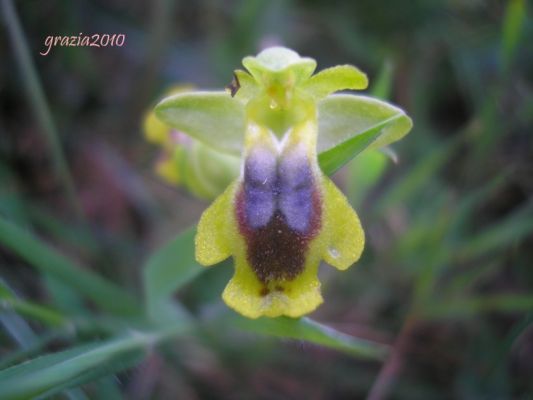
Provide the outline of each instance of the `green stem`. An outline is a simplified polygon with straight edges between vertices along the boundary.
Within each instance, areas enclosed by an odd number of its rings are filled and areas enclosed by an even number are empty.
[[[2,0],[2,10],[9,37],[18,63],[23,77],[24,84],[28,98],[34,110],[35,115],[46,137],[50,151],[52,155],[56,172],[65,189],[69,200],[78,218],[82,220],[82,210],[75,194],[75,189],[72,177],[68,168],[64,154],[62,150],[57,128],[51,115],[35,66],[32,61],[29,49],[25,38],[14,6],[12,0]]]

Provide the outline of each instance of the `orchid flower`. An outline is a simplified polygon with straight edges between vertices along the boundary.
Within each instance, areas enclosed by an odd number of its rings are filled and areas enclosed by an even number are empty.
[[[222,152],[241,155],[241,173],[203,214],[198,225],[196,239],[196,261],[205,266],[215,265],[232,255],[236,270],[221,297],[229,307],[249,318],[286,316],[298,317],[313,311],[323,302],[317,272],[321,260],[340,270],[346,270],[360,258],[364,247],[365,237],[359,218],[342,193],[320,168],[319,157],[327,164],[332,155],[338,156],[349,151],[355,140],[368,140],[364,147],[377,148],[399,139],[409,131],[412,123],[402,110],[375,99],[348,94],[332,95],[337,91],[347,89],[357,90],[367,88],[367,76],[353,66],[345,65],[326,69],[313,75],[317,63],[312,59],[301,57],[293,51],[282,47],[265,49],[256,57],[247,57],[242,61],[247,71],[237,70],[229,92],[195,92],[175,95],[163,100],[156,108],[156,114],[161,120]]]

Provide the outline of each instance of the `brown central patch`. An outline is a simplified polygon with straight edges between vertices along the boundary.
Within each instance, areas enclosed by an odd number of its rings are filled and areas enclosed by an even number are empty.
[[[241,188],[236,199],[236,213],[240,231],[247,243],[247,258],[253,270],[261,282],[266,284],[271,281],[292,280],[304,270],[306,255],[309,243],[316,235],[320,227],[321,204],[319,194],[315,191],[310,201],[313,202],[311,222],[309,228],[306,232],[298,232],[290,228],[287,224],[284,217],[280,211],[276,210],[269,222],[265,226],[255,229],[251,228],[246,222],[244,202],[244,192]]]

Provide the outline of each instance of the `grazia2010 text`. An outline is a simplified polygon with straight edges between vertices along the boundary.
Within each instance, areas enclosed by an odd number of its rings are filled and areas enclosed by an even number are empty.
[[[45,49],[38,54],[46,57],[50,52],[52,48],[57,46],[64,47],[122,47],[126,41],[126,35],[122,33],[116,34],[102,34],[98,33],[87,35],[80,33],[78,35],[66,36],[59,35],[55,36],[50,35],[46,37],[44,43]]]

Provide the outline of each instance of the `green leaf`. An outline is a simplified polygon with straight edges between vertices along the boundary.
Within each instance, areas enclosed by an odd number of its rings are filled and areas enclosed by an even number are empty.
[[[0,312],[0,325],[2,325],[7,335],[11,337],[12,341],[18,344],[19,349],[12,353],[3,355],[0,362],[0,369],[15,362],[20,359],[26,357],[30,353],[37,351],[52,340],[57,339],[59,329],[51,334],[46,334],[36,335],[28,323],[15,312],[8,309]],[[2,305],[5,306],[10,300],[17,299],[15,294],[4,281],[0,279],[0,297]],[[55,322],[52,317],[52,322]]]
[[[0,363],[0,370],[19,360],[26,358],[32,353],[37,352],[52,341],[60,338],[57,332],[47,333],[38,335],[34,333],[31,327],[24,320],[14,313],[9,311],[0,313],[0,322],[4,327],[6,331],[19,346],[21,348],[12,353],[4,354]],[[64,391],[63,395],[67,398],[72,399],[88,399],[80,389],[70,389]],[[15,295],[4,281],[0,280],[0,289],[3,299],[16,299]]]
[[[196,262],[194,254],[194,239],[196,232],[196,226],[182,233],[151,255],[143,271],[143,276],[147,310],[148,314],[153,321],[164,322],[177,318],[183,318],[183,313],[176,309],[171,302],[173,294],[181,287],[188,283],[206,269]]]
[[[0,325],[2,325],[7,335],[11,337],[12,341],[16,342],[20,348],[27,349],[32,346],[37,338],[32,329],[24,319],[14,312],[5,311],[0,313]],[[6,357],[3,355],[1,359],[2,363]]]
[[[37,335],[31,332],[30,340],[23,345],[19,343],[20,348],[8,353],[4,354],[0,360],[0,370],[4,369],[31,357],[35,356],[41,352],[53,342],[63,341],[72,339],[72,334],[66,334],[64,330],[57,330],[55,331]],[[0,318],[0,322],[8,331],[13,329],[11,325],[20,323],[21,321],[30,329],[24,320],[14,313],[7,315],[5,312]],[[10,332],[12,336],[14,333]]]
[[[67,388],[77,386],[100,377],[114,373],[132,366],[138,361],[143,351],[149,344],[148,340],[143,334],[138,334],[102,342],[79,346],[68,350],[43,356],[10,368],[0,372],[0,398],[5,400],[26,399],[41,396],[51,396]]]
[[[240,155],[243,144],[245,125],[245,116],[243,104],[226,92],[191,92],[179,94],[165,98],[155,107],[155,113],[159,119],[170,126],[179,130],[220,151]]]
[[[302,85],[302,89],[317,99],[321,99],[332,93],[342,90],[360,90],[365,89],[368,85],[368,80],[366,74],[365,74],[355,67],[350,65],[341,65],[325,69],[314,75]]]
[[[371,359],[383,359],[386,355],[388,351],[388,346],[386,345],[359,338],[345,334],[327,326],[319,323],[308,318],[295,319],[286,317],[270,318],[262,318],[253,320],[236,315],[229,319],[231,324],[245,330],[257,333],[271,336],[301,340],[338,350],[357,357]]]
[[[75,290],[67,284],[46,274],[43,277],[43,286],[45,287],[48,294],[48,298],[51,305],[58,310],[66,315],[85,316],[91,315],[91,312],[83,300],[79,292]]]
[[[80,385],[131,367],[139,361],[145,351],[164,341],[171,339],[183,333],[187,326],[180,324],[174,324],[166,328],[150,332],[136,331],[132,330],[126,335],[103,341],[82,345],[63,351],[39,357],[7,369],[0,372],[0,398],[4,400],[33,398],[39,396],[46,397],[55,394],[64,389]]]
[[[400,109],[381,101],[363,96],[347,95],[332,95],[319,102],[319,134],[318,139],[319,161],[322,170],[327,174],[331,174],[364,150],[381,147],[399,139],[408,133],[412,126],[410,118]]]
[[[87,269],[82,268],[73,261],[55,251],[31,234],[0,217],[0,243],[41,272],[48,274],[67,284],[81,293],[103,309],[107,310],[113,313],[124,315],[135,315],[139,313],[139,308],[133,297],[121,288]]]
[[[374,139],[370,148],[377,148],[385,146],[400,139],[407,134],[412,127],[412,121],[401,109],[390,104],[367,96],[340,94],[329,96],[318,103],[318,120],[319,124],[318,151],[321,153],[345,143],[353,138],[376,128],[380,128],[380,135]]]
[[[2,309],[12,310],[28,318],[34,319],[52,327],[64,326],[68,321],[62,314],[52,309],[27,301],[21,300],[10,294],[6,293],[1,293],[0,296]]]

